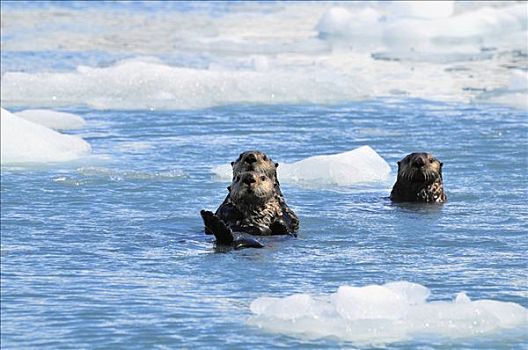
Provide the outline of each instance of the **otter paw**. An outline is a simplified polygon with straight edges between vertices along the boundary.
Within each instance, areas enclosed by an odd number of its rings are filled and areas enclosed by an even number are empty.
[[[289,234],[289,230],[285,222],[281,221],[275,221],[270,225],[270,229],[271,229],[273,235],[280,235]]]
[[[200,213],[203,219],[206,230],[206,232],[208,231],[215,235],[218,243],[223,244],[231,244],[234,239],[233,235],[231,231],[221,219],[213,213],[209,211],[202,210]]]

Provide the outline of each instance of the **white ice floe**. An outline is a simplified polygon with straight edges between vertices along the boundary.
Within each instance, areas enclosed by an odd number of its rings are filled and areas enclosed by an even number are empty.
[[[69,135],[65,135],[41,125],[31,122],[9,112],[2,108],[1,113],[1,161],[2,165],[18,165],[38,163],[59,162],[70,161],[83,157],[91,152],[91,148],[89,144],[80,137]]]
[[[286,163],[281,163],[277,169],[277,174],[280,182],[299,183],[304,185],[317,186],[335,185],[344,186],[360,183],[387,180],[390,172],[390,167],[386,161],[369,146],[363,146],[356,149],[342,153],[330,155],[320,155],[307,158],[290,164]],[[232,169],[227,163],[216,167],[212,169],[215,176],[221,179],[230,181],[232,177]]]
[[[454,10],[455,1],[445,1],[394,1],[381,3],[381,5],[386,7],[390,15],[397,17],[407,17],[425,19],[433,19],[450,17],[453,14]]]
[[[480,52],[482,47],[512,47],[525,48],[526,36],[526,24],[528,19],[527,8],[525,4],[518,4],[501,8],[483,7],[476,10],[453,14],[453,2],[423,1],[415,2],[393,2],[381,3],[379,7],[368,7],[357,10],[348,9],[340,7],[329,9],[322,17],[317,26],[320,35],[326,38],[338,37],[354,39],[353,46],[357,40],[369,40],[371,45],[383,45],[388,52],[439,52],[451,54],[465,51]]]
[[[259,297],[249,305],[253,316],[249,319],[249,323],[268,331],[307,338],[331,337],[360,344],[384,344],[426,336],[430,338],[445,339],[463,339],[491,334],[507,329],[525,329],[528,325],[528,310],[519,304],[489,300],[479,300],[473,301],[464,293],[459,293],[453,301],[444,301],[426,302],[430,293],[429,289],[421,285],[404,281],[362,287],[342,286],[334,293],[329,295],[315,296],[304,294],[297,294],[282,298],[270,297]]]
[[[54,23],[57,19],[53,10],[38,9],[10,10],[3,17],[3,30],[15,39],[2,42],[5,52],[69,50],[73,52],[98,51],[121,57],[123,53],[138,56],[124,61],[112,60],[78,65],[76,69],[55,71],[46,66],[41,69],[15,70],[8,66],[2,70],[1,97],[4,106],[67,107],[82,105],[98,109],[186,109],[238,104],[328,104],[391,96],[404,96],[452,102],[480,102],[479,93],[507,88],[514,68],[523,69],[523,58],[526,54],[528,4],[521,2],[474,3],[452,2],[398,2],[342,2],[337,6],[331,2],[242,3],[232,6],[220,16],[212,16],[206,11],[170,11],[157,13],[155,22],[141,11],[117,13],[95,9],[88,10],[62,9],[61,20],[86,28],[98,27],[98,32],[57,30],[62,26],[44,26],[45,30],[32,32],[32,36],[24,36],[25,23]],[[518,97],[502,96],[493,100],[518,107]],[[150,54],[158,59],[139,59]]]
[[[503,104],[519,108],[528,110],[528,72],[521,70],[512,70],[512,75],[509,83],[507,86],[487,91],[484,92],[475,98],[477,102]]]
[[[29,121],[39,124],[52,129],[61,130],[70,130],[82,128],[86,125],[86,121],[81,117],[77,115],[69,113],[40,109],[30,109],[14,113],[18,116]]]
[[[340,83],[335,81],[336,77],[322,69],[318,69],[319,73],[314,77],[301,72],[297,69],[276,67],[272,70],[263,72],[252,69],[232,69],[224,67],[212,67],[207,69],[171,66],[162,63],[150,62],[141,59],[121,61],[110,67],[95,67],[79,66],[75,72],[43,73],[7,72],[2,76],[2,100],[24,104],[36,103],[47,106],[87,105],[94,108],[107,109],[182,109],[203,108],[226,104],[247,103],[261,103],[265,104],[288,103],[335,102],[356,98],[359,93],[360,78]]]

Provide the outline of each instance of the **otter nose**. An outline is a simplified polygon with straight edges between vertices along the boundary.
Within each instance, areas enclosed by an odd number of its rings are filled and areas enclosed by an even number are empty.
[[[257,160],[256,156],[255,155],[251,153],[252,154],[247,155],[246,160],[245,158],[245,162],[250,164],[256,162]]]
[[[249,185],[249,184],[257,182],[256,181],[256,177],[251,174],[246,175],[243,179],[243,182]]]
[[[415,167],[419,168],[425,165],[425,160],[421,157],[417,157],[419,158],[415,159],[413,163],[414,167]]]

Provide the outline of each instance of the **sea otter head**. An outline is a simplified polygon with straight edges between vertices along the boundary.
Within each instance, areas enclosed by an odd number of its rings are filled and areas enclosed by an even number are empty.
[[[433,157],[431,153],[411,153],[398,162],[398,180],[399,180],[411,183],[418,183],[429,184],[442,179],[442,163],[437,159]]]
[[[236,175],[230,187],[229,188],[231,200],[237,205],[237,204],[245,206],[257,206],[267,203],[275,194],[274,182],[266,174],[253,171],[247,171]]]
[[[242,153],[241,153],[236,161],[231,163],[233,170],[233,180],[235,180],[237,176],[244,172],[257,172],[262,173],[268,177],[275,183],[277,176],[276,169],[279,164],[272,161],[265,153],[258,151],[247,151]]]

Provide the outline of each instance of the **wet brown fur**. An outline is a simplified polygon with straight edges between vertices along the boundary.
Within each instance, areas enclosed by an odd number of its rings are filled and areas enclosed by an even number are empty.
[[[442,203],[447,200],[443,187],[442,168],[443,164],[429,153],[411,153],[398,162],[398,171],[397,180],[391,192],[390,199],[396,202],[413,202]]]
[[[270,227],[275,220],[281,216],[281,207],[272,180],[267,176],[261,173],[255,172],[244,172],[237,176],[230,187],[230,197],[232,202],[235,207],[242,215],[241,219],[235,223],[239,226],[255,226]]]
[[[267,176],[272,186],[271,190],[266,183],[266,189],[273,193],[273,202],[278,202],[279,210],[262,207],[258,210],[264,210],[263,217],[270,217],[270,210],[274,211],[275,221],[268,225],[272,225],[272,233],[262,233],[265,234],[294,234],[298,231],[299,225],[299,220],[297,216],[288,206],[281,191],[277,176],[276,168],[280,165],[275,162],[264,153],[259,151],[247,151],[240,154],[236,161],[231,163],[233,170],[233,181],[231,185],[228,189],[230,192],[217,210],[215,214],[221,218],[225,223],[238,222],[242,216],[250,221],[255,220],[260,222],[261,219],[256,219],[261,216],[250,205],[244,214],[241,213],[242,204],[234,205],[232,197],[233,188],[236,184],[237,177],[247,172],[253,172],[256,174]]]
[[[263,173],[271,179],[274,183],[278,183],[277,178],[277,174],[276,169],[279,165],[278,163],[274,163],[265,153],[258,151],[247,151],[240,154],[237,160],[231,163],[233,171],[233,181],[235,177],[243,172],[251,171],[255,171]]]

